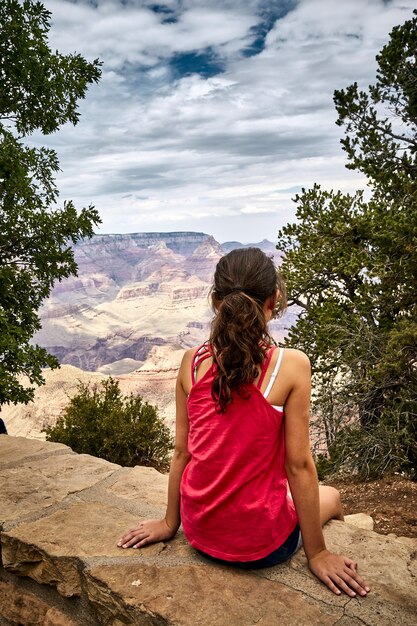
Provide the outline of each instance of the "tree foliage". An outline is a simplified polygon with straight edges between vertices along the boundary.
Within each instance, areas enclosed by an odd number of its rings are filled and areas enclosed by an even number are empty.
[[[46,427],[46,440],[67,444],[76,452],[90,454],[124,466],[144,465],[154,467],[159,470],[167,470],[169,461],[169,454],[172,447],[172,438],[169,430],[158,416],[156,407],[148,404],[138,395],[123,396],[120,390],[118,381],[111,378],[105,380],[101,386],[96,385],[91,388],[81,382],[78,387],[78,393],[70,400],[69,404],[54,426]]]
[[[97,211],[91,206],[78,212],[70,200],[58,209],[58,192],[54,178],[59,169],[57,154],[51,149],[29,147],[26,137],[35,131],[45,134],[53,133],[65,122],[77,123],[79,118],[77,103],[85,94],[88,85],[100,79],[100,64],[98,60],[89,63],[78,54],[64,55],[50,51],[47,39],[50,23],[50,14],[41,3],[30,0],[4,0],[0,5],[0,81],[2,86],[0,94],[0,406],[4,403],[28,402],[33,396],[33,388],[24,386],[18,376],[23,374],[27,376],[30,384],[43,384],[42,367],[57,367],[57,360],[40,347],[29,342],[40,326],[38,311],[43,300],[48,296],[55,281],[75,274],[77,269],[71,247],[79,239],[93,235],[93,228],[100,220]]]
[[[306,351],[312,359],[315,388],[313,407],[315,420],[324,436],[329,454],[328,468],[354,469],[361,477],[381,475],[385,472],[402,469],[410,471],[417,461],[416,434],[417,410],[417,118],[417,11],[412,18],[391,32],[390,40],[377,57],[378,69],[375,83],[366,91],[360,90],[356,83],[335,93],[334,98],[338,117],[337,124],[344,126],[345,136],[341,142],[348,158],[347,168],[363,171],[369,181],[370,197],[366,200],[362,190],[352,194],[324,190],[318,184],[296,196],[297,222],[286,226],[279,233],[278,246],[286,255],[282,268],[286,278],[291,303],[300,306],[302,311],[297,324],[290,332],[288,343]]]

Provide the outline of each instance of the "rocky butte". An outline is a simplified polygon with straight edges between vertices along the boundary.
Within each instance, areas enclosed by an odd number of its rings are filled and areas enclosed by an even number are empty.
[[[1,529],[0,626],[276,626],[412,626],[416,625],[417,603],[415,588],[417,572],[417,539],[378,535],[372,531],[372,519],[364,515],[348,516],[345,522],[331,521],[325,528],[326,542],[330,549],[348,554],[360,562],[360,571],[373,588],[367,598],[335,596],[309,572],[303,552],[299,551],[288,563],[262,570],[240,571],[203,560],[186,542],[181,531],[172,541],[152,545],[139,550],[123,550],[115,546],[121,533],[141,518],[160,516],[165,512],[167,477],[148,467],[124,468],[87,455],[79,455],[63,445],[0,434],[0,523]]]

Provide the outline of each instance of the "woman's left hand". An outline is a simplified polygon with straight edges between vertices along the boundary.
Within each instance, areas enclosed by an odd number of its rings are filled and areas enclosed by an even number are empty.
[[[332,553],[325,549],[309,559],[309,568],[320,580],[326,584],[329,589],[338,595],[343,592],[352,597],[357,593],[362,596],[366,596],[370,589],[366,581],[362,579],[356,571],[357,565],[353,560],[345,556]]]
[[[140,522],[136,528],[131,529],[124,535],[121,538],[117,544],[119,547],[126,548],[132,547],[135,548],[139,548],[149,544],[170,539],[176,534],[176,530],[169,527],[165,518],[161,519],[153,519]]]

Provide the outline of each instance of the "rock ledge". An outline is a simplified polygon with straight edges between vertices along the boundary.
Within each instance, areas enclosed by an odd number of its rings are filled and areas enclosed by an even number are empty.
[[[138,551],[117,549],[116,542],[121,533],[142,517],[159,516],[164,512],[167,477],[147,467],[124,468],[87,455],[77,455],[64,445],[4,435],[0,437],[0,520],[1,526],[0,625],[79,626],[165,625],[186,626],[271,626],[275,624],[294,626],[334,625],[338,626],[416,624],[417,601],[413,592],[417,573],[417,540],[382,536],[370,530],[372,520],[364,516],[351,516],[346,523],[333,521],[325,527],[325,536],[329,548],[349,555],[359,561],[361,571],[373,589],[366,599],[334,596],[309,573],[302,550],[284,565],[254,572],[243,572],[204,561],[188,545],[180,531],[173,541],[153,545]]]

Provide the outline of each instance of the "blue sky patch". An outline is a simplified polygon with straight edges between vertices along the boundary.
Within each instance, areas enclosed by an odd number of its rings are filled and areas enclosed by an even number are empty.
[[[198,74],[204,78],[208,78],[216,75],[224,71],[224,64],[217,55],[213,52],[211,48],[195,52],[177,53],[170,59],[170,66],[174,73],[176,78],[180,78],[184,76],[188,76],[194,74]]]
[[[179,21],[176,16],[174,11],[169,7],[165,5],[157,4],[151,4],[148,8],[155,13],[161,15],[162,18],[160,23],[165,24],[175,23]]]
[[[296,4],[295,0],[275,0],[275,2],[265,2],[259,13],[261,21],[250,29],[250,34],[253,38],[252,43],[243,50],[243,55],[246,57],[254,56],[263,51],[267,34],[273,27],[276,21],[286,16],[289,12],[295,8]]]

